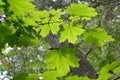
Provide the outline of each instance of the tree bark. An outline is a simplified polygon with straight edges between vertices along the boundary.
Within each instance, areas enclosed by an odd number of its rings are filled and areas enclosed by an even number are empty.
[[[89,62],[82,53],[80,53],[76,56],[79,58],[80,58],[79,67],[77,68],[71,68],[71,73],[73,74],[77,74],[79,76],[88,76],[88,77],[93,79],[97,78],[97,74],[95,70],[91,65]]]

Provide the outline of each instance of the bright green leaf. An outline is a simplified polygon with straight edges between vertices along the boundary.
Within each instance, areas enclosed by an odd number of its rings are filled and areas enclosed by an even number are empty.
[[[63,76],[67,74],[70,70],[70,66],[74,67],[78,67],[79,65],[79,59],[74,55],[77,53],[75,49],[73,49],[66,47],[61,48],[63,49],[57,50],[51,50],[49,55],[46,57],[45,61],[47,64],[47,68],[50,69],[56,69],[57,73],[56,74],[60,75],[58,76]]]
[[[52,50],[50,54],[46,59],[45,62],[47,62],[47,68],[50,69],[55,69],[56,68],[57,69],[57,73],[55,74],[58,74],[60,76],[64,76],[65,75],[70,71],[69,64],[67,61],[67,59],[63,56],[62,56],[60,52],[56,50]]]
[[[0,6],[6,4],[1,0],[0,0]]]
[[[13,11],[14,15],[17,16],[25,16],[26,14],[31,12],[34,11],[35,7],[30,1],[32,0],[7,0],[10,5],[10,9],[9,7],[10,11]]]
[[[41,31],[40,35],[42,35],[42,37],[45,37],[49,34],[50,30],[53,34],[57,34],[57,33],[59,30],[59,24],[57,23],[49,23],[51,24],[47,24],[40,27]]]
[[[44,19],[44,18],[48,18],[49,16],[49,15],[48,11],[44,10],[42,11],[37,11],[31,12],[31,14],[29,16],[25,17],[24,16],[22,20],[26,23],[24,23],[26,27],[27,26],[29,25],[34,26],[39,26],[37,25],[41,26],[38,24],[41,24]],[[36,31],[38,28],[35,28]],[[47,21],[48,23],[48,20]]]
[[[110,64],[105,65],[101,70],[100,69],[99,75],[97,80],[108,80],[111,76],[112,75],[108,72],[111,70],[117,67],[119,64],[118,62],[113,62]]]
[[[69,15],[75,16],[86,17],[90,18],[88,17],[93,17],[97,15],[97,13],[96,13],[94,8],[89,7],[89,5],[87,4],[72,4],[64,11],[71,14]]]
[[[81,35],[84,31],[85,30],[80,27],[73,27],[70,25],[65,24],[64,27],[64,29],[61,33],[60,38],[60,42],[64,42],[66,40],[70,41],[69,42],[74,44],[74,42],[75,44],[77,40],[77,36]]]
[[[59,29],[59,25],[60,25],[62,20],[60,18],[60,11],[62,10],[59,9],[57,10],[51,10],[49,13],[49,17],[43,18],[42,22],[40,23],[44,24],[40,26],[41,31],[40,35],[43,37],[46,37],[49,33],[51,30],[52,34],[57,34],[60,28]]]
[[[65,79],[66,80],[91,80],[87,77],[79,77],[76,75],[72,76],[70,76]]]
[[[114,72],[115,74],[120,73],[120,66],[118,67],[114,70]]]
[[[58,80],[56,78],[57,76],[56,71],[45,71],[42,76],[43,76],[43,80]]]
[[[3,13],[4,9],[4,7],[5,3],[1,0],[0,1],[0,13]]]
[[[46,37],[49,33],[50,32],[50,28],[49,25],[44,25],[40,27],[41,31],[40,34],[42,37]]]
[[[76,75],[74,76],[69,76],[64,80],[80,80],[78,76]]]
[[[98,46],[102,46],[107,42],[114,41],[114,39],[109,35],[107,33],[104,29],[98,28],[90,30],[89,30],[84,33],[84,39],[87,44],[94,44]]]

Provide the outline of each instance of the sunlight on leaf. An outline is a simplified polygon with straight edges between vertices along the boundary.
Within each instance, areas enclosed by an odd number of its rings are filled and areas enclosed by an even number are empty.
[[[93,17],[97,15],[97,13],[96,13],[94,8],[88,6],[90,5],[87,4],[72,4],[64,11],[71,14],[70,15],[74,16],[87,17]]]
[[[34,9],[35,6],[30,2],[32,0],[18,0],[20,1],[16,0],[7,0],[10,5],[10,9],[9,7],[10,11],[13,11],[14,15],[17,16],[25,16],[26,14],[31,12],[34,11],[35,7]]]
[[[73,49],[66,47],[61,48],[63,49],[58,50],[54,50],[50,51],[50,54],[46,57],[45,61],[47,64],[47,68],[50,69],[56,69],[57,73],[56,74],[60,75],[58,76],[63,76],[67,74],[70,70],[70,66],[74,67],[78,67],[79,65],[78,61],[79,63],[79,59],[74,55],[77,53],[75,49]]]
[[[43,80],[58,80],[56,78],[57,76],[56,71],[47,71],[45,72],[44,72],[42,76],[43,76]]]
[[[64,42],[66,40],[70,41],[69,42],[74,44],[74,42],[75,44],[77,40],[77,36],[81,35],[84,31],[85,30],[80,27],[82,26],[78,27],[73,27],[70,25],[65,24],[64,26],[64,30],[62,31],[61,32],[60,38],[60,42]]]
[[[40,23],[44,24],[40,26],[40,30],[41,30],[40,34],[42,37],[46,37],[49,33],[51,30],[52,34],[57,34],[60,28],[59,29],[59,25],[60,25],[62,20],[60,18],[60,11],[62,10],[59,9],[57,10],[51,10],[49,13],[49,17],[43,18],[43,21]]]

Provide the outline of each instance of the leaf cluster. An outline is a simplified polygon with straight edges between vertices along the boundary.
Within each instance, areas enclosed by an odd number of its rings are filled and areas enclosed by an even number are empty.
[[[92,44],[96,45],[101,47],[101,46],[105,45],[106,42],[114,41],[114,40],[111,36],[107,34],[105,30],[100,28],[96,28],[92,30],[86,30],[83,25],[82,22],[84,20],[90,20],[97,15],[94,8],[88,6],[90,5],[86,4],[72,4],[64,10],[58,9],[59,10],[54,10],[54,9],[49,11],[45,10],[41,11],[36,10],[34,5],[31,2],[31,0],[22,0],[18,1],[14,0],[0,0],[0,12],[6,15],[5,20],[0,22],[0,50],[4,47],[6,43],[11,46],[17,45],[18,46],[24,46],[35,45],[38,43],[38,39],[40,38],[44,39],[45,38],[51,33],[54,35],[60,35],[59,39],[59,43],[65,42],[66,41],[74,45],[77,44],[79,36],[81,36],[83,38],[84,42],[91,45]],[[44,80],[49,80],[49,79],[53,80],[57,80],[57,78],[65,77],[70,71],[70,67],[79,67],[79,60],[76,56],[77,51],[73,48],[70,48],[69,46],[65,46],[61,48],[56,50],[56,49],[51,50],[44,61],[47,65],[47,69],[46,70],[42,75]],[[21,76],[23,76],[23,78],[19,78],[19,74],[18,76],[13,78],[13,80],[20,79],[22,80],[27,79],[29,80],[36,79],[36,76],[38,77],[38,75],[31,75],[26,74]],[[65,79],[69,80],[73,80],[74,79],[79,80],[83,79],[88,80],[88,77],[80,78],[77,76],[72,76]],[[62,15],[63,16],[64,16],[67,15],[67,19],[63,19]],[[27,78],[25,77],[28,76]]]

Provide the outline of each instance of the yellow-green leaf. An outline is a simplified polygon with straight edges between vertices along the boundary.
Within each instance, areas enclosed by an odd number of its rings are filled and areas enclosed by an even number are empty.
[[[90,5],[87,4],[72,4],[64,11],[66,12],[73,16],[87,17],[90,18],[88,17],[93,17],[97,15],[97,13],[96,13],[94,8],[88,6]]]
[[[56,69],[56,75],[57,73],[59,78],[60,77],[66,75],[70,70],[70,66],[74,67],[78,67],[79,65],[79,59],[74,55],[77,53],[75,49],[72,49],[65,46],[66,47],[61,48],[63,49],[57,50],[51,50],[49,55],[46,57],[45,61],[47,64],[47,69],[49,70],[54,69],[52,70]]]
[[[84,31],[85,30],[80,27],[73,27],[70,25],[65,24],[64,27],[64,29],[61,33],[60,38],[60,42],[64,42],[66,40],[70,41],[69,42],[74,44],[74,42],[75,44],[77,40],[77,36],[81,35]]]
[[[35,7],[30,1],[32,0],[7,0],[10,5],[9,10],[13,12],[15,16],[25,16],[26,14],[31,12],[34,11]]]

